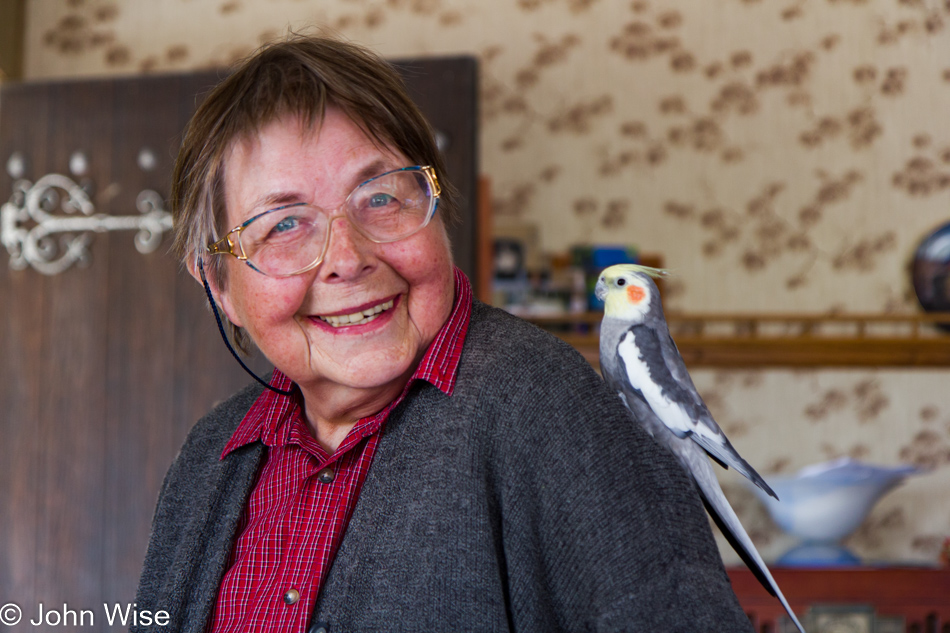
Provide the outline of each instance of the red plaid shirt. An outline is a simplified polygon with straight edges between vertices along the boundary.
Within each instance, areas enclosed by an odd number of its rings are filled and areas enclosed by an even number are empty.
[[[455,268],[455,301],[451,315],[439,332],[400,396],[376,415],[358,420],[333,455],[328,455],[315,440],[302,417],[299,400],[267,390],[255,402],[224,449],[222,459],[238,447],[259,440],[269,447],[256,484],[243,514],[229,569],[222,580],[212,619],[211,633],[256,631],[306,631],[322,583],[345,530],[376,449],[382,427],[390,411],[404,399],[414,381],[426,380],[450,396],[453,391],[459,359],[471,316],[472,292],[468,278]],[[287,391],[293,383],[276,369],[271,384]]]

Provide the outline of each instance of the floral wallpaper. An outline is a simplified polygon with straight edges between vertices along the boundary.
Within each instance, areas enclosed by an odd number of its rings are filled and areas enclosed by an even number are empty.
[[[559,252],[579,243],[626,244],[662,256],[675,275],[667,286],[667,310],[728,312],[905,313],[917,311],[907,266],[921,237],[950,216],[950,2],[939,0],[172,0],[152,3],[109,0],[29,0],[24,73],[33,79],[182,71],[224,66],[290,30],[325,28],[393,57],[465,53],[479,58],[481,71],[481,171],[492,180],[494,222],[536,224],[543,249]],[[909,462],[934,469],[886,496],[848,544],[866,560],[935,562],[941,541],[950,535],[950,370],[882,370],[695,371],[696,383],[738,449],[766,475],[787,474],[809,464],[845,455],[885,465]],[[791,544],[740,481],[725,473],[723,484],[767,559],[775,558]],[[724,544],[726,561],[739,561]]]

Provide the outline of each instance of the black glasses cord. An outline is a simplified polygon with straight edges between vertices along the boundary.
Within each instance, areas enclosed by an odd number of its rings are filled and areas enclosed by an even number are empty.
[[[197,257],[197,265],[206,294],[217,324],[218,329],[225,344],[232,355],[244,370],[258,382],[268,389],[282,395],[291,396],[293,392],[279,389],[269,384],[253,372],[244,362],[229,342],[223,326],[222,320],[216,307],[215,301],[206,278],[203,266],[202,257]]]

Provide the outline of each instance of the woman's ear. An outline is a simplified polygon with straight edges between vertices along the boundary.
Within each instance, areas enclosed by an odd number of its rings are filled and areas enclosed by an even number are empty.
[[[195,254],[194,259],[187,260],[186,267],[189,273],[198,283],[203,285],[200,269],[202,266],[199,255]]]
[[[205,289],[213,298],[215,302],[225,314],[228,320],[237,327],[243,327],[237,318],[227,290],[223,290],[219,288],[214,275],[208,275],[204,269],[202,257],[196,254],[194,259],[188,262],[187,267],[189,272]]]

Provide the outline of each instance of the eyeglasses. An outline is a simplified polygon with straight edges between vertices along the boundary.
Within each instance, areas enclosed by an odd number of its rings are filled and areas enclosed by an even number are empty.
[[[221,239],[208,245],[210,254],[229,254],[246,263],[255,270],[268,276],[281,277],[291,276],[311,270],[323,261],[329,244],[332,220],[344,214],[359,233],[374,243],[389,243],[407,238],[424,228],[435,213],[441,192],[435,171],[431,166],[412,166],[388,172],[363,182],[349,194],[341,207],[331,212],[306,203],[296,203],[268,210],[258,214],[232,229]]]

